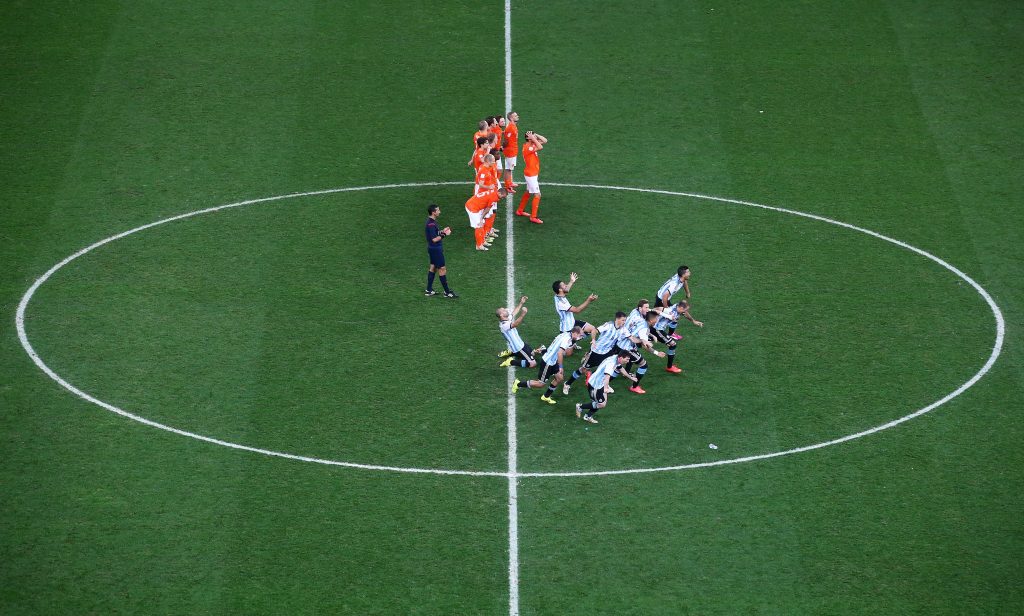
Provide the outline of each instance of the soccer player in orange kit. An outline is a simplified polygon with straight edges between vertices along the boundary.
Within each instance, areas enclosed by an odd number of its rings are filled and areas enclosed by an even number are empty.
[[[543,224],[542,220],[537,217],[541,196],[538,179],[540,166],[538,153],[548,141],[545,137],[532,131],[526,131],[526,140],[523,147],[524,171],[524,177],[528,192],[524,193],[515,215],[526,216],[524,211],[528,200],[532,194],[533,196],[530,218],[530,222],[537,224]]]
[[[507,114],[503,137],[503,147],[502,152],[504,159],[504,180],[505,188],[511,193],[516,186],[513,181],[512,173],[517,163],[518,149],[518,126],[519,114],[513,111]]]

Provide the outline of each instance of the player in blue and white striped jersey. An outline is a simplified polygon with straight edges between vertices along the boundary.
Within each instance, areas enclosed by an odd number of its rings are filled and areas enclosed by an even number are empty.
[[[537,379],[525,382],[527,388],[536,388],[543,387],[549,378],[552,380],[546,391],[541,397],[541,400],[549,404],[557,404],[552,396],[556,387],[564,377],[564,362],[566,357],[571,354],[576,342],[583,337],[582,328],[574,327],[570,331],[561,333],[550,344],[542,357]],[[513,383],[512,393],[517,392],[522,382],[516,378]]]
[[[588,307],[590,303],[599,297],[591,292],[583,303],[578,306],[573,306],[566,296],[568,292],[578,279],[578,274],[571,272],[568,283],[557,279],[552,284],[552,289],[554,293],[554,306],[559,319],[559,331],[564,333],[575,327],[580,327],[585,334],[591,335],[592,339],[596,337],[596,328],[585,321],[577,319],[577,315]]]
[[[677,273],[668,280],[658,289],[657,296],[656,305],[663,308],[666,308],[672,305],[672,298],[680,289],[684,290],[686,299],[690,299],[691,295],[690,289],[688,283],[691,273],[687,265],[682,265],[677,269]],[[675,326],[670,326],[669,335],[677,340],[682,337],[675,335]]]
[[[589,369],[593,368],[615,352],[617,343],[621,336],[625,335],[624,326],[628,315],[624,312],[620,311],[615,314],[615,319],[607,322],[598,327],[596,339],[591,341],[591,347],[582,360],[579,368],[572,373],[563,386],[563,394],[568,394],[572,384],[586,372],[589,378]]]
[[[610,380],[615,373],[619,373],[629,379],[635,380],[624,367],[631,357],[628,351],[619,351],[618,353],[607,357],[597,366],[587,381],[590,403],[575,405],[576,416],[590,423],[599,423],[594,416],[598,410],[606,406],[607,402],[607,393]]]
[[[545,350],[543,346],[535,350],[521,338],[517,328],[522,322],[529,310],[524,306],[528,298],[524,295],[511,312],[506,307],[499,307],[496,311],[499,322],[499,329],[506,341],[508,349],[499,356],[506,358],[500,363],[500,367],[508,367],[515,363],[523,368],[536,366],[536,362],[532,356]]]
[[[637,381],[629,388],[633,393],[642,394],[647,392],[639,386],[639,381],[647,371],[647,361],[641,354],[638,347],[643,347],[660,357],[666,357],[665,353],[654,350],[648,339],[649,328],[656,322],[661,309],[651,310],[647,299],[642,299],[628,317],[624,326],[626,333],[617,343],[619,349],[630,353],[630,359],[627,366],[627,370],[635,363],[637,367]]]
[[[657,321],[649,333],[651,338],[666,345],[667,363],[666,371],[672,373],[682,373],[681,369],[674,364],[678,341],[681,337],[673,337],[670,333],[670,328],[674,330],[680,317],[684,317],[699,327],[703,327],[703,323],[693,318],[688,312],[689,302],[682,300],[662,310]]]

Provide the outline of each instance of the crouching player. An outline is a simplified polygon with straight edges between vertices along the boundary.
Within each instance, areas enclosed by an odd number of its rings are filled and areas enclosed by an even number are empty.
[[[514,363],[522,368],[535,367],[536,363],[533,356],[544,351],[546,347],[542,346],[534,350],[522,339],[517,329],[522,322],[529,310],[524,306],[528,298],[523,296],[516,307],[510,312],[506,307],[499,307],[496,311],[499,322],[499,329],[506,341],[508,348],[499,356],[505,358],[499,367],[509,367]]]
[[[626,351],[619,351],[618,354],[608,356],[598,365],[587,381],[590,402],[586,404],[577,403],[575,407],[576,416],[596,425],[598,421],[594,416],[598,410],[606,406],[607,402],[607,391],[609,382],[612,376],[616,372],[635,382],[635,378],[629,374],[625,367],[626,363],[630,361],[630,353]]]
[[[656,323],[649,331],[651,338],[666,345],[667,363],[666,371],[672,373],[682,373],[681,369],[674,364],[678,341],[681,337],[674,334],[678,320],[682,316],[699,327],[703,327],[703,322],[694,319],[689,313],[689,305],[687,301],[683,300],[662,310]]]
[[[576,342],[584,336],[581,327],[574,327],[569,331],[561,333],[553,340],[542,357],[537,379],[528,381],[524,384],[529,388],[541,388],[551,379],[545,393],[541,396],[541,400],[549,404],[557,404],[552,396],[557,386],[564,377],[563,365],[566,356],[570,355]],[[517,392],[522,382],[517,379],[513,382],[513,393]]]
[[[647,349],[659,357],[665,357],[666,353],[654,350],[652,344],[648,339],[649,330],[656,323],[659,313],[649,309],[649,302],[641,299],[637,308],[632,311],[628,317],[624,326],[625,331],[617,343],[619,350],[626,351],[629,355],[628,368],[637,363],[636,377],[634,385],[628,389],[635,394],[646,394],[645,390],[639,386],[639,382],[647,372],[647,362],[640,352],[640,347]]]

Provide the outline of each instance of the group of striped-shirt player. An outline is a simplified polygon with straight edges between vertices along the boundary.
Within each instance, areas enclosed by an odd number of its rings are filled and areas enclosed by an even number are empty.
[[[512,388],[514,394],[523,386],[530,389],[546,389],[540,400],[555,405],[554,393],[560,383],[564,395],[568,395],[573,384],[581,378],[585,378],[590,402],[575,404],[576,416],[592,424],[597,424],[596,413],[607,405],[607,396],[615,391],[609,384],[614,377],[622,376],[631,382],[630,391],[637,394],[648,393],[639,385],[649,367],[644,352],[666,359],[666,371],[677,375],[683,371],[674,363],[678,344],[682,337],[675,332],[680,319],[685,319],[700,327],[704,325],[689,314],[689,268],[684,265],[658,289],[655,306],[644,298],[628,313],[619,310],[612,319],[596,327],[577,316],[599,297],[592,293],[579,305],[573,305],[566,296],[578,279],[576,272],[571,273],[568,281],[556,280],[552,285],[560,332],[548,346],[534,350],[523,340],[517,329],[528,311],[525,305],[528,298],[524,296],[514,308],[497,308],[499,328],[509,347],[498,355],[503,358],[500,367],[538,368],[537,378],[525,381],[514,379]],[[578,342],[588,334],[591,339],[589,348],[577,368],[566,379],[565,360],[576,350],[583,350]],[[665,345],[665,351],[654,349],[655,344]],[[681,291],[687,299],[672,298]]]

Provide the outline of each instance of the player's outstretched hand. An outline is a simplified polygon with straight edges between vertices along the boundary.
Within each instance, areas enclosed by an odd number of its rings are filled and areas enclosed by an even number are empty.
[[[697,325],[699,327],[703,327],[704,325],[705,324],[701,321],[696,321],[695,319],[694,324]]]
[[[578,274],[575,272],[571,272],[570,275],[569,280],[570,278],[570,283],[575,283],[578,279]]]
[[[588,300],[591,301],[598,299],[598,295],[593,293],[592,293],[588,296]]]
[[[524,314],[524,315],[528,313],[528,308],[524,306],[523,306],[521,310],[522,314]]]
[[[451,228],[446,226],[443,230],[443,232],[445,235],[449,235],[452,233]]]
[[[525,303],[528,299],[528,297],[524,295],[524,296],[521,297],[520,302],[521,303]]]

